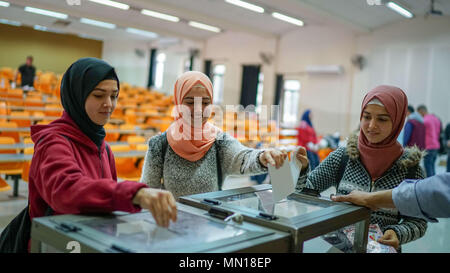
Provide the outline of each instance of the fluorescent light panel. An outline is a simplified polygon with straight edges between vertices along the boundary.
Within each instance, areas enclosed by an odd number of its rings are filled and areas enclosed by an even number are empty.
[[[129,5],[121,3],[115,1],[105,0],[89,0],[89,1],[113,7],[125,10],[127,10],[131,7]]]
[[[42,15],[53,17],[61,19],[67,19],[68,17],[68,15],[63,13],[55,12],[47,10],[30,7],[26,6],[24,10],[28,12],[29,12]]]
[[[300,20],[292,17],[287,16],[277,12],[273,12],[272,15],[273,17],[295,25],[302,26],[304,25],[303,21]]]
[[[241,7],[247,9],[251,10],[255,12],[262,13],[264,13],[264,8],[261,7],[250,3],[238,0],[225,0],[225,2]]]
[[[131,33],[148,37],[152,38],[156,38],[158,35],[155,33],[138,29],[132,28],[127,28],[126,31],[130,33]]]
[[[4,1],[0,1],[0,6],[3,7],[9,7],[10,5],[10,3]]]
[[[0,23],[5,24],[16,26],[21,26],[22,24],[20,22],[8,20],[6,19],[0,19]]]
[[[142,11],[141,9],[141,14],[142,14],[153,17],[160,19],[161,19],[174,22],[178,22],[181,20],[177,17],[173,16],[162,13],[157,12],[145,9],[143,9]]]
[[[34,25],[34,29],[36,30],[43,31],[47,31],[47,27],[46,27],[39,25]]]
[[[388,2],[386,5],[393,10],[398,13],[407,18],[412,18],[414,15],[410,12],[396,3],[394,2]]]
[[[205,30],[206,30],[218,33],[218,32],[222,31],[219,28],[212,26],[197,22],[193,21],[189,21],[189,23],[188,23],[190,26]]]
[[[114,29],[116,28],[116,25],[114,24],[104,22],[90,19],[86,18],[81,18],[80,21],[81,23],[88,24],[96,26],[105,28]]]

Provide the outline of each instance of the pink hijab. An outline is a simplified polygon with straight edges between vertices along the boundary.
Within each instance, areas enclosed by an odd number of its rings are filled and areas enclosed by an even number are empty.
[[[214,143],[218,132],[221,130],[209,122],[202,123],[200,127],[194,127],[195,124],[191,125],[191,116],[183,117],[184,110],[181,104],[186,95],[195,85],[200,84],[205,87],[212,102],[213,99],[213,87],[209,78],[203,73],[196,71],[190,71],[182,74],[176,81],[174,89],[174,100],[175,104],[174,111],[175,120],[167,130],[167,140],[173,151],[181,157],[189,161],[194,162],[202,158],[208,151]]]
[[[369,173],[373,180],[375,180],[382,176],[394,163],[403,153],[403,146],[396,140],[401,131],[406,117],[408,101],[404,92],[399,88],[392,86],[382,85],[376,87],[367,94],[366,95],[362,103],[360,119],[361,120],[363,113],[363,111],[369,102],[376,98],[383,104],[392,121],[392,131],[390,135],[380,143],[373,144],[368,141],[361,128],[358,140],[358,145],[361,160],[366,169]]]

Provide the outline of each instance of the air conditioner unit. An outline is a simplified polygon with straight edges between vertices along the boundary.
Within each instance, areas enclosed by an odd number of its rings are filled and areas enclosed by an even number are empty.
[[[344,69],[342,65],[309,65],[311,66],[306,66],[305,71],[309,74],[342,74],[344,73]]]

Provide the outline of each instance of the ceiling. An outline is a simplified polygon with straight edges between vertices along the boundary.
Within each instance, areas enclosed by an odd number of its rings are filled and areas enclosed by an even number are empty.
[[[0,7],[0,18],[17,21],[29,26],[38,25],[66,33],[81,34],[100,39],[138,40],[151,41],[155,39],[129,33],[125,31],[126,26],[158,33],[158,40],[177,38],[199,41],[207,39],[218,34],[213,32],[193,28],[186,23],[190,20],[195,21],[218,27],[223,31],[242,31],[265,37],[277,37],[300,27],[272,18],[270,12],[275,11],[303,20],[306,26],[336,26],[346,28],[357,33],[364,33],[388,24],[406,19],[383,5],[368,5],[367,0],[248,0],[248,2],[261,6],[266,10],[263,14],[253,12],[227,3],[223,0],[115,0],[130,5],[130,10],[123,10],[94,3],[87,0],[4,0],[11,3],[10,8]],[[68,26],[62,26],[54,23],[59,19],[30,13],[23,10],[23,6],[30,6],[68,14]],[[430,0],[396,0],[401,4],[408,8],[417,16],[424,16],[430,8]],[[140,9],[147,9],[165,13],[179,17],[181,21],[177,23],[165,21],[140,14]],[[82,17],[116,24],[119,28],[112,30],[83,24],[78,21]],[[435,0],[435,9],[440,10],[446,15],[450,15],[450,0]]]

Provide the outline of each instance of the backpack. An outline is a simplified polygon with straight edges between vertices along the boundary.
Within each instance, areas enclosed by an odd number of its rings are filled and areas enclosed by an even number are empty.
[[[217,170],[218,186],[219,190],[222,190],[222,186],[223,182],[222,178],[222,170],[220,166],[221,166],[219,155],[220,144],[219,146],[218,141],[216,138],[216,140],[214,143],[214,144],[216,148],[216,166]],[[162,134],[163,141],[162,144],[162,154],[161,152],[162,159],[162,163],[164,163],[166,151],[168,146],[168,142],[166,132],[165,132],[163,133]]]
[[[29,213],[30,207],[29,202],[26,208],[24,208],[5,228],[0,235],[0,253],[28,253],[28,246],[31,235],[31,224],[32,224]],[[44,215],[45,216],[50,216],[54,214],[54,211],[49,205]],[[109,147],[106,143],[106,148],[108,155],[108,159],[109,161],[110,152]]]

